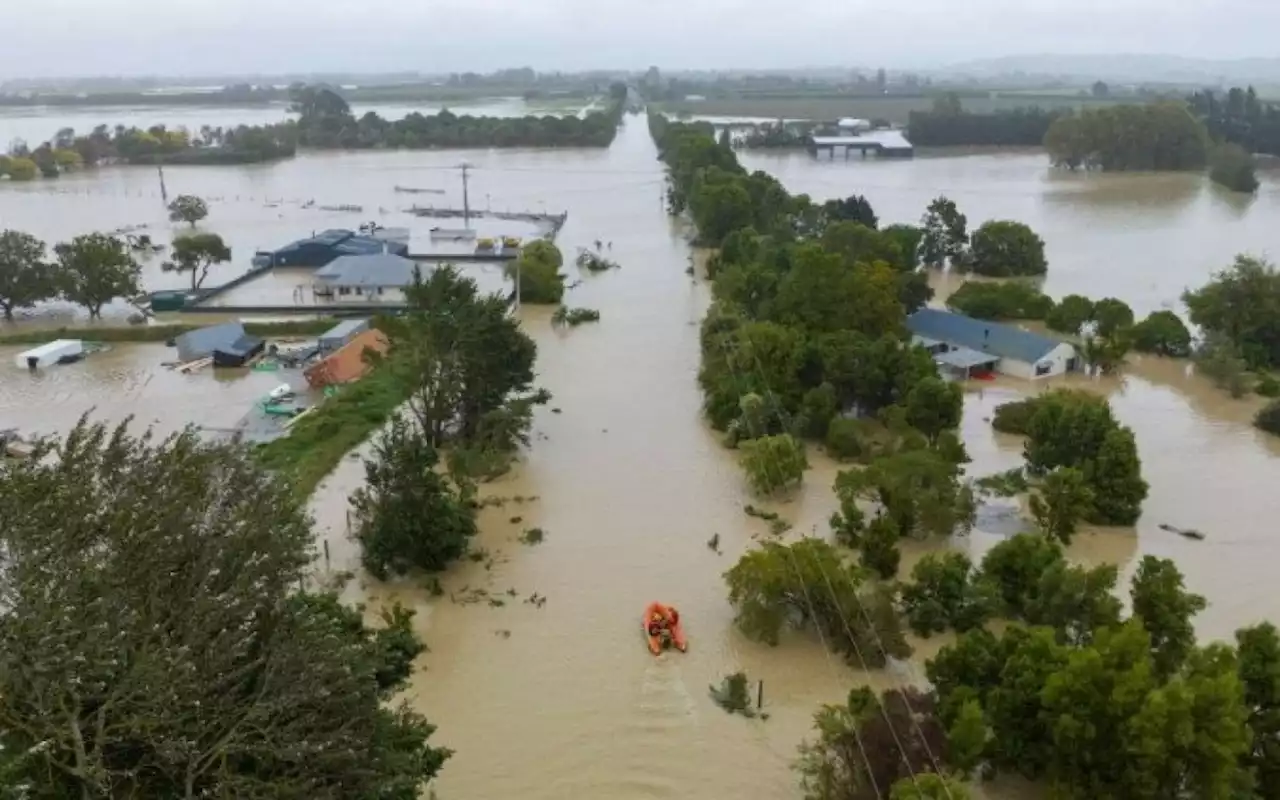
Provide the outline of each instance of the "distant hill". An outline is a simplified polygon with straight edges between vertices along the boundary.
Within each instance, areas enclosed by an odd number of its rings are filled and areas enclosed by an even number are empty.
[[[1193,84],[1280,84],[1280,58],[1255,58],[1219,60],[1162,55],[1115,54],[1105,55],[1041,55],[1009,56],[969,61],[932,71],[937,75],[962,76],[984,79],[1014,76],[1033,77],[1077,82],[1098,80],[1122,82],[1139,82]]]

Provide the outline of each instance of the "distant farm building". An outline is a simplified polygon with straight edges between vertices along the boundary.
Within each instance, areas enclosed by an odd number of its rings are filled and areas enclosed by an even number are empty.
[[[915,343],[930,351],[938,365],[957,377],[966,378],[978,373],[994,371],[1014,377],[1031,380],[1055,376],[1080,369],[1080,357],[1072,344],[1019,328],[938,309],[923,308],[907,317],[907,327],[915,337]]]
[[[843,118],[837,122],[837,129],[841,135],[850,136],[854,136],[872,129],[872,124],[869,120],[856,118]]]
[[[907,158],[914,156],[914,147],[901,131],[892,129],[878,130],[869,130],[870,123],[866,123],[867,128],[861,128],[856,125],[867,121],[847,119],[840,122],[838,135],[816,135],[811,137],[808,148],[812,155],[819,158],[824,156],[832,160],[839,158],[848,159],[851,153],[857,151],[863,158],[870,154],[884,157]],[[846,129],[845,122],[856,123]]]
[[[356,255],[368,255],[385,252],[400,256],[408,255],[408,241],[360,234],[344,229],[330,229],[306,239],[299,240],[273,251],[260,251],[256,253],[253,262],[256,267],[323,267],[341,256]]]

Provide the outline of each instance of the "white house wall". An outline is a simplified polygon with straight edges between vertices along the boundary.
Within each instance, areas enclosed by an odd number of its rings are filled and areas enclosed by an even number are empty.
[[[1075,347],[1069,343],[1061,343],[1035,364],[1028,362],[1011,359],[1001,359],[996,366],[996,371],[1008,376],[1031,381],[1062,375],[1068,372],[1070,361],[1078,356]],[[1036,375],[1036,364],[1042,364],[1046,362],[1050,364],[1050,369],[1045,375]]]
[[[1032,380],[1034,375],[1034,369],[1033,365],[1027,362],[1005,358],[996,363],[996,371],[1005,375],[1025,380]]]

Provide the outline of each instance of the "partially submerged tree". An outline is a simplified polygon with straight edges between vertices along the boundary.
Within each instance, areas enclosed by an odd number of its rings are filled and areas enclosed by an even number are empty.
[[[161,441],[82,422],[62,442],[42,442],[33,458],[0,465],[0,538],[3,542],[0,597],[0,718],[8,751],[25,754],[23,780],[37,797],[383,797],[408,798],[439,769],[449,752],[426,745],[433,726],[409,709],[383,705],[403,682],[412,645],[406,617],[393,618],[385,636],[366,629],[329,598],[296,592],[310,563],[312,534],[303,505],[289,487],[265,474],[237,444],[205,444],[191,431]]]
[[[981,626],[1000,610],[1000,599],[994,586],[978,572],[965,554],[956,551],[927,555],[916,564],[911,573],[912,581],[902,587],[902,606],[911,631],[925,638],[952,629],[960,633]]]
[[[863,571],[843,561],[838,551],[825,541],[808,537],[790,545],[769,542],[745,554],[725,575],[737,625],[747,637],[776,646],[785,628],[817,628],[829,647],[843,654],[851,663],[871,667],[883,666],[889,658],[904,658],[910,654],[890,595],[881,587],[867,585]]]
[[[1024,277],[1044,275],[1048,269],[1044,251],[1044,241],[1028,226],[1020,222],[1009,220],[992,220],[984,223],[972,233],[970,257],[963,266],[977,274],[992,277]]]
[[[942,790],[927,780],[927,774],[946,761],[948,754],[946,732],[938,717],[934,698],[913,688],[893,689],[877,697],[869,688],[861,687],[851,691],[845,704],[826,706],[815,715],[815,738],[802,744],[796,766],[806,800],[878,800],[887,796],[893,787],[892,798],[925,798],[929,800],[946,795],[912,793],[930,786]]]
[[[559,304],[565,291],[564,276],[560,271],[563,264],[563,256],[557,247],[550,241],[539,239],[524,246],[514,262],[510,263],[506,269],[508,278],[517,282],[521,301],[534,304]]]
[[[920,244],[920,258],[925,265],[940,268],[946,265],[948,259],[954,264],[964,258],[969,241],[966,216],[958,211],[955,203],[944,196],[940,196],[930,203],[922,219],[923,235]]]
[[[376,443],[372,459],[365,462],[366,484],[350,497],[356,525],[355,535],[362,548],[362,562],[372,575],[382,580],[414,570],[438,571],[466,553],[471,538],[477,531],[474,512],[460,492],[437,469],[439,455],[424,433],[402,417],[396,416]]]
[[[750,483],[755,491],[764,495],[774,494],[799,484],[808,465],[803,443],[788,433],[770,436],[762,436],[742,442],[740,448],[742,452],[741,461]]]
[[[13,230],[0,231],[0,308],[6,321],[12,320],[14,309],[31,308],[38,302],[52,298],[56,293],[51,266],[45,260],[45,244],[29,234]]]
[[[61,295],[69,301],[86,307],[91,319],[100,318],[102,306],[117,298],[135,296],[141,292],[140,276],[141,269],[122,242],[111,236],[98,232],[75,237],[71,242],[57,244],[54,249],[57,258],[56,279]]]
[[[199,222],[208,217],[209,211],[207,203],[200,197],[193,195],[179,195],[168,206],[170,220],[174,222],[186,222],[192,229]]]
[[[210,269],[214,264],[225,263],[231,260],[232,254],[220,235],[213,233],[199,233],[175,238],[171,249],[172,260],[161,264],[163,271],[180,273],[189,272],[191,276],[191,290],[199,289],[208,275]]]
[[[1041,480],[1029,499],[1030,511],[1037,524],[1045,534],[1058,540],[1068,546],[1079,522],[1088,517],[1092,510],[1092,493],[1081,470],[1070,467],[1060,467],[1050,472]]]

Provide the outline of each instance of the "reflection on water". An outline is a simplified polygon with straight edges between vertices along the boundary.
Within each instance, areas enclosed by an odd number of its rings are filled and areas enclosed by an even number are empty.
[[[921,662],[947,639],[919,643],[917,660],[903,669],[864,675],[828,656],[818,639],[792,634],[775,649],[745,641],[733,627],[721,575],[766,529],[741,511],[750,498],[734,457],[700,419],[697,327],[708,301],[708,285],[685,274],[690,256],[683,229],[662,212],[661,173],[643,118],[631,118],[608,151],[347,154],[316,156],[261,169],[172,170],[170,189],[220,196],[317,196],[393,206],[392,185],[455,181],[444,168],[465,158],[478,164],[471,197],[491,194],[493,204],[570,210],[563,249],[610,239],[621,270],[583,277],[566,302],[600,310],[602,322],[569,331],[552,330],[549,309],[524,308],[522,322],[539,343],[538,379],[555,397],[535,418],[535,442],[524,463],[484,492],[509,501],[483,509],[479,541],[491,559],[463,562],[443,576],[444,597],[434,598],[417,578],[383,585],[360,576],[345,589],[349,600],[401,600],[419,611],[415,625],[429,646],[406,696],[439,725],[438,742],[458,750],[440,778],[440,797],[792,798],[797,795],[790,763],[819,703],[840,701],[858,680],[884,688],[921,677]],[[1126,176],[1104,191],[1089,177],[1049,178],[1040,156],[1011,155],[843,165],[750,154],[746,164],[778,173],[792,189],[826,197],[864,191],[886,221],[913,220],[940,191],[951,193],[974,222],[999,216],[1026,219],[1049,240],[1049,291],[1114,294],[1146,312],[1246,247],[1261,249],[1275,197],[1265,191],[1243,216],[1228,215],[1204,189],[1173,203],[1160,176]],[[1277,510],[1275,446],[1249,426],[1255,402],[1230,400],[1175,361],[1138,357],[1121,380],[1069,382],[1108,394],[1120,420],[1134,428],[1151,492],[1137,530],[1084,531],[1069,552],[1084,563],[1119,563],[1127,576],[1144,553],[1172,557],[1212,605],[1199,619],[1203,636],[1227,636],[1235,627],[1280,612],[1269,586]],[[11,366],[14,347],[0,353],[0,421],[63,428],[90,405],[105,417],[135,411],[170,427],[207,409],[231,419],[274,384],[274,376],[253,373],[228,383],[155,369],[167,349],[150,345],[124,348],[54,371],[39,385]],[[146,170],[114,170],[73,180],[90,194],[57,195],[22,187],[0,187],[0,210],[7,223],[50,236],[162,216],[158,199],[132,197],[106,203],[92,191],[153,191]],[[976,477],[1020,465],[1021,441],[990,430],[995,406],[1047,386],[1004,380],[968,387],[962,431]],[[210,226],[233,238],[238,254],[350,219],[226,199],[215,204]],[[317,493],[311,507],[335,571],[358,567],[358,550],[346,535],[347,495],[364,477],[358,458],[347,458]],[[796,525],[792,535],[825,534],[837,466],[814,453],[804,488],[790,501],[768,505]],[[650,657],[642,644],[638,615],[652,599],[678,604],[692,640],[689,654]],[[723,714],[706,696],[707,686],[739,668],[764,683],[768,723]],[[981,528],[954,545],[981,557],[1004,533]],[[1193,543],[1157,529],[1160,522],[1204,530],[1209,539]],[[1092,199],[1097,191],[1147,198],[1134,210]],[[532,525],[548,532],[544,544],[524,547],[516,538]],[[1002,785],[991,796],[1026,798],[1025,787]],[[931,548],[904,547],[904,570]],[[535,592],[548,600],[540,607],[523,602]],[[722,556],[704,545],[719,533]]]

